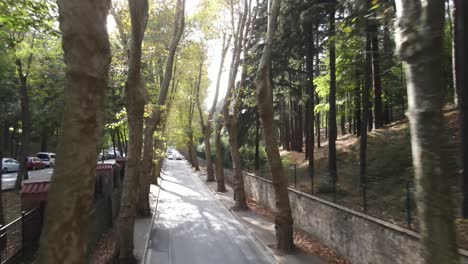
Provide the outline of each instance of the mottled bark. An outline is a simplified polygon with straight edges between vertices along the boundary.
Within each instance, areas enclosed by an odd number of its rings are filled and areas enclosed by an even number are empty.
[[[153,166],[154,144],[153,134],[160,124],[163,112],[161,108],[165,105],[167,96],[173,73],[174,57],[184,29],[185,23],[185,0],[177,0],[175,11],[173,27],[173,33],[171,41],[168,48],[169,52],[167,56],[164,74],[160,87],[158,100],[152,111],[151,116],[146,118],[144,134],[143,156],[141,161],[140,190],[139,199],[141,203],[139,203],[139,213],[143,215],[150,215],[149,198],[151,175],[152,175],[151,171]]]
[[[234,13],[232,22],[234,33],[234,47],[229,76],[228,89],[225,99],[225,104],[223,108],[224,124],[228,132],[229,142],[233,167],[234,187],[234,193],[235,207],[238,209],[243,210],[247,209],[246,196],[245,196],[243,176],[241,167],[239,147],[238,146],[238,99],[239,101],[237,90],[235,86],[235,82],[240,62],[240,55],[242,50],[244,38],[244,30],[247,18],[247,13],[249,8],[247,0],[244,0],[244,11],[240,15],[237,28],[234,28]]]
[[[290,252],[294,248],[293,239],[293,224],[287,186],[287,179],[283,173],[283,168],[276,137],[273,115],[274,114],[273,105],[273,90],[270,72],[274,36],[277,26],[277,22],[281,1],[279,0],[273,0],[269,17],[265,44],[257,73],[256,84],[257,99],[262,126],[268,161],[272,175],[272,179],[275,195],[275,209],[274,213],[277,244],[277,248],[284,252]]]
[[[103,112],[105,92],[108,85],[108,74],[111,55],[106,23],[110,1],[102,1],[84,0],[80,1],[66,0],[58,0],[60,27],[63,39],[62,44],[66,66],[65,93],[65,103],[61,137],[51,183],[48,193],[48,201],[38,257],[39,263],[48,264],[60,264],[64,263],[79,264],[87,262],[87,237],[84,228],[89,227],[91,210],[93,199],[96,161],[102,133],[103,123]]]
[[[216,171],[217,191],[220,192],[226,192],[224,173],[223,162],[223,156],[221,142],[221,136],[222,126],[223,128],[222,122],[218,122],[215,133],[216,139],[215,137],[216,151]]]
[[[415,176],[416,200],[423,247],[422,258],[422,263],[459,263],[459,257],[455,241],[455,232],[452,193],[450,183],[447,179],[449,173],[446,150],[448,136],[446,130],[442,109],[444,104],[443,61],[444,0],[423,1],[423,0],[414,1],[398,0],[397,5],[397,19],[395,25],[397,29],[397,51],[405,65],[408,94],[408,116],[410,124],[413,164]]]
[[[120,250],[119,251],[119,260],[121,264],[134,263],[135,259],[133,253],[134,246],[133,243],[134,225],[136,214],[136,207],[139,189],[143,138],[143,119],[144,109],[147,99],[146,90],[141,70],[142,44],[148,16],[148,0],[129,0],[129,6],[131,22],[131,30],[128,74],[125,89],[125,105],[127,112],[128,127],[129,133],[128,150],[123,188],[118,225]]]

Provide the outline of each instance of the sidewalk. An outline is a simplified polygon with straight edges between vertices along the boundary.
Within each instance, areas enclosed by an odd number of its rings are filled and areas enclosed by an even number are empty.
[[[134,254],[137,259],[139,263],[142,263],[143,256],[145,255],[150,234],[158,201],[158,197],[160,192],[160,187],[152,184],[150,188],[150,199],[151,217],[141,218],[137,218],[134,225]],[[159,177],[157,182],[161,183]]]
[[[238,218],[261,244],[274,255],[278,263],[297,264],[307,263],[308,264],[316,264],[327,263],[316,256],[309,255],[301,252],[295,252],[291,254],[284,254],[278,251],[275,246],[276,242],[274,223],[273,223],[263,216],[251,210],[245,211],[237,211],[229,210],[233,215]],[[206,168],[201,167],[201,171],[196,173],[208,188],[214,193],[215,197],[225,205],[229,209],[234,206],[233,195],[233,190],[230,186],[226,184],[227,192],[223,193],[216,192],[216,182],[206,182]]]

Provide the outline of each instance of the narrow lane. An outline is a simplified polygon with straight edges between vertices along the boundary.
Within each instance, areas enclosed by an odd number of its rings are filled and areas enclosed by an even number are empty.
[[[216,264],[221,263],[225,264],[270,263],[275,263],[266,252],[251,236],[246,229],[213,195],[201,181],[192,171],[185,161],[175,161],[165,160],[166,167],[162,176],[162,181],[156,217],[151,234],[145,263],[169,264]]]

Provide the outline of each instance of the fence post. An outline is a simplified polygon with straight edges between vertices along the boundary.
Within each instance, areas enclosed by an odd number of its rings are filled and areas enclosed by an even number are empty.
[[[332,181],[333,179],[333,202],[336,203],[336,176],[333,176]]]
[[[410,190],[409,181],[407,181],[406,186],[406,201],[407,219],[407,223],[408,229],[411,229],[411,212],[410,195]]]
[[[365,214],[367,211],[367,192],[366,194],[367,188],[366,177],[364,177],[363,180],[363,210]]]
[[[27,212],[23,211],[21,213],[21,227],[22,243],[21,241],[22,249],[24,250],[26,249],[25,242],[26,241],[25,236],[25,219],[26,213]]]
[[[294,186],[296,190],[297,188],[297,175],[296,171],[297,173],[297,169],[296,166],[298,165],[294,164]]]

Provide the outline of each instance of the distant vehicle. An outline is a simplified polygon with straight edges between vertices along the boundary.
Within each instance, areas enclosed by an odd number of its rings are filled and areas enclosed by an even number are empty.
[[[112,149],[107,149],[109,150],[104,150],[104,151],[99,153],[98,156],[98,161],[111,159],[115,159],[122,156],[118,150],[115,150],[115,153],[114,150]]]
[[[113,149],[108,149],[110,150],[105,151],[105,159],[114,159],[120,157],[120,152],[117,150],[115,150],[115,153]]]
[[[174,159],[174,155],[173,154],[169,154],[168,157],[169,160],[173,160]]]
[[[13,172],[14,171],[18,171],[19,169],[19,163],[17,160],[9,158],[3,158],[2,161],[2,169],[3,173]]]
[[[40,159],[37,157],[28,157],[26,158],[27,168],[28,170],[32,170],[43,169],[46,167],[44,162]]]
[[[42,160],[46,167],[53,167],[55,163],[55,159],[56,155],[55,153],[43,152],[38,152],[36,156],[40,159]]]
[[[177,155],[176,156],[176,160],[182,160],[183,158],[184,157],[180,154],[179,154]]]

